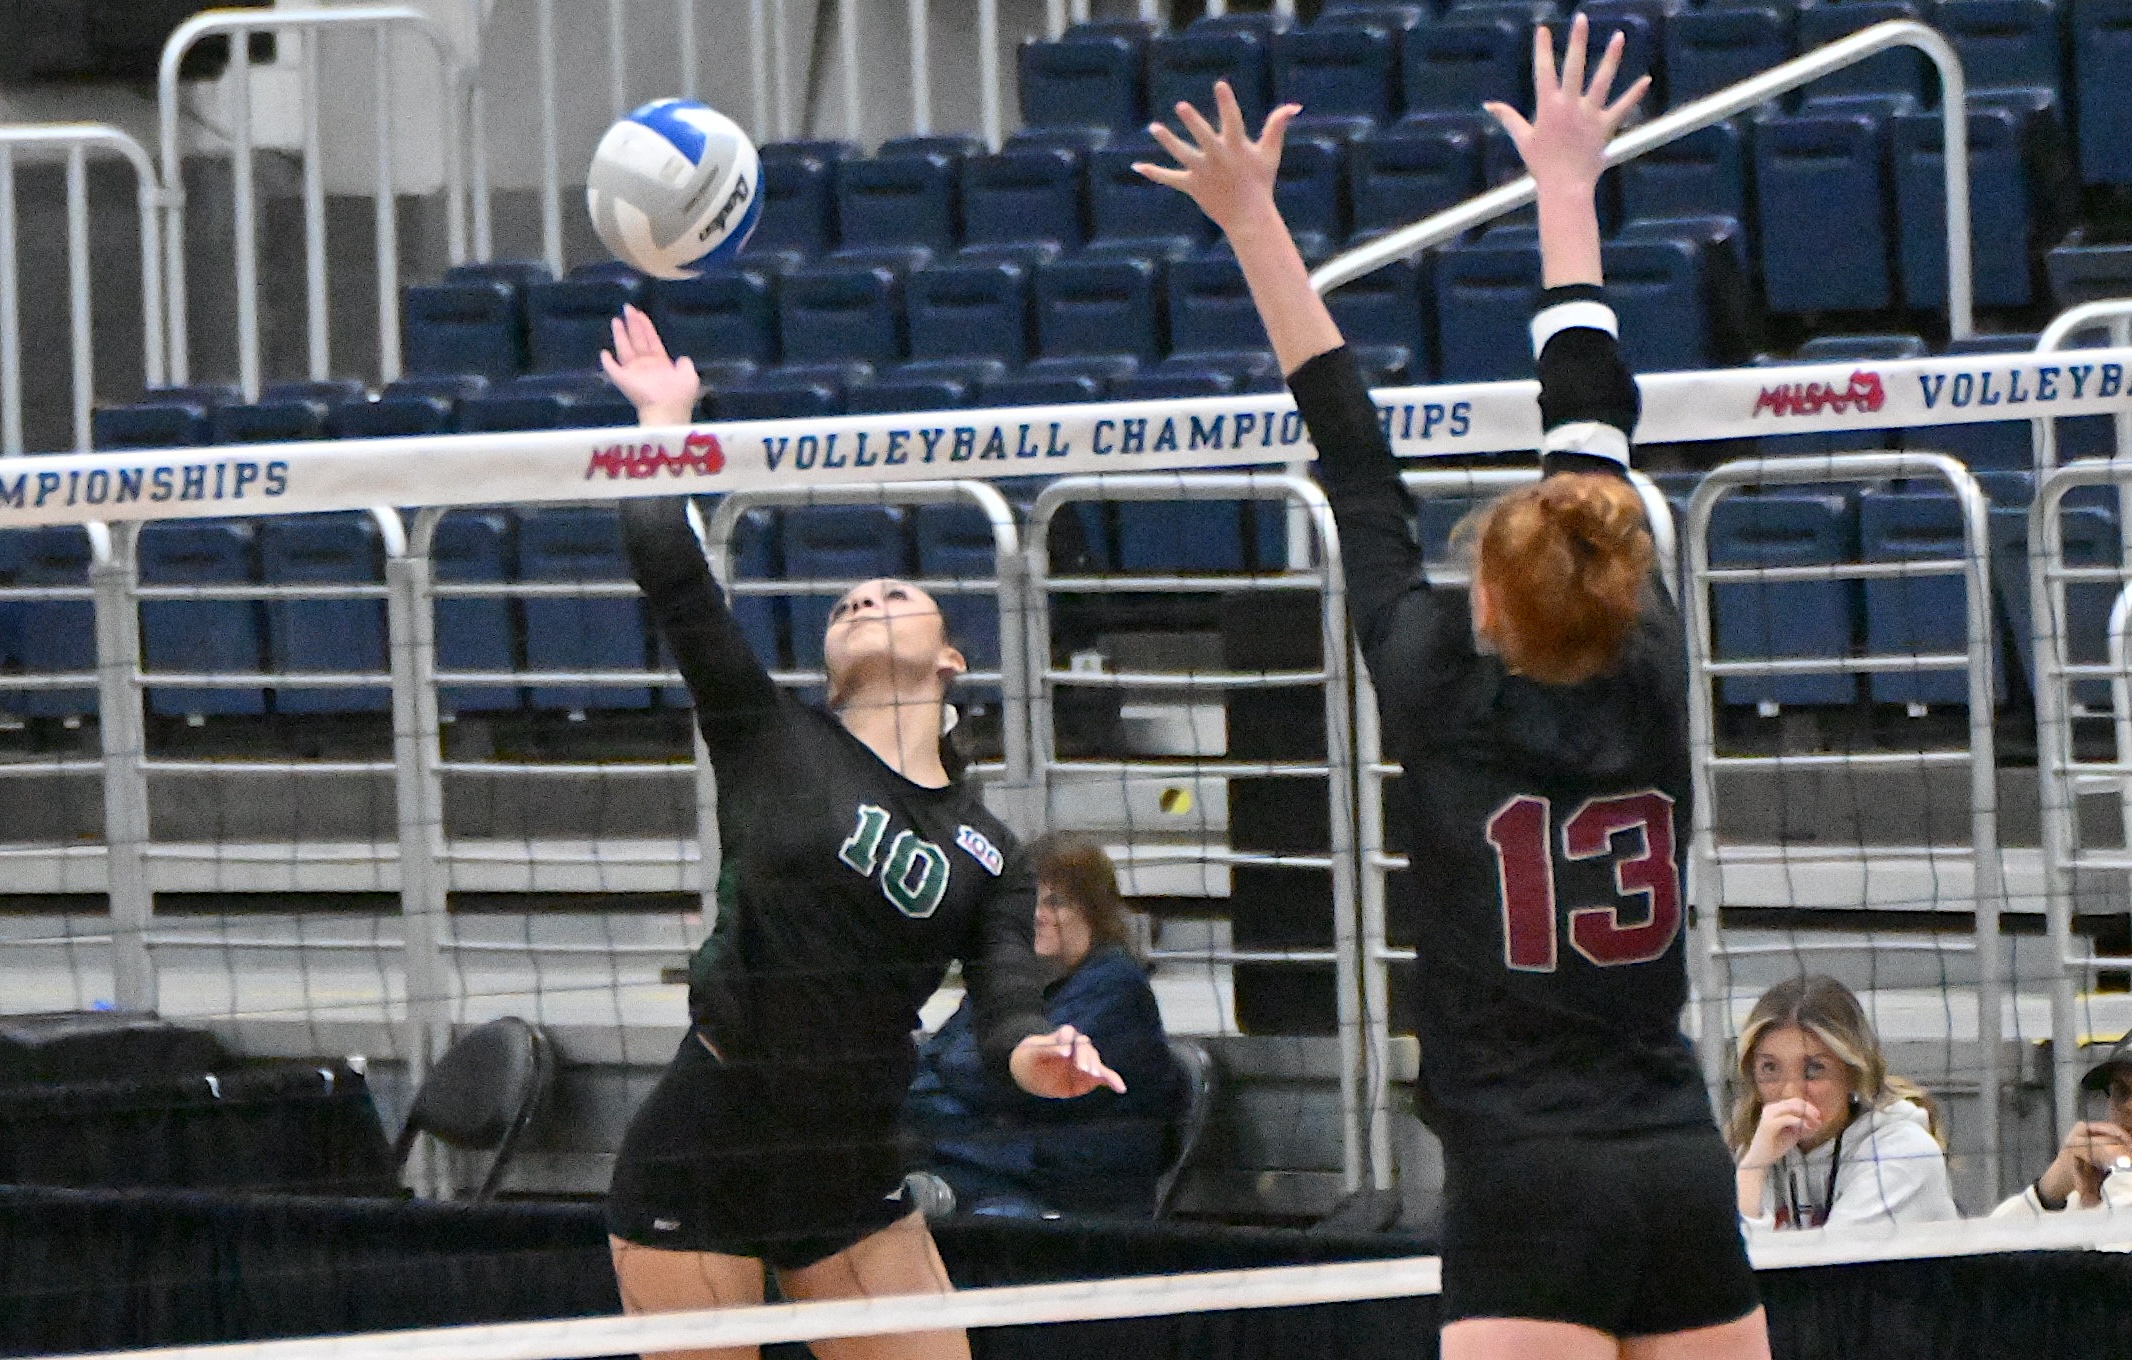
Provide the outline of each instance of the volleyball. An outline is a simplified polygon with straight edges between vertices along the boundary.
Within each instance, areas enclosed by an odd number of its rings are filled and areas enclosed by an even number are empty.
[[[598,237],[617,258],[647,274],[664,279],[688,278],[700,269],[730,260],[739,251],[760,217],[761,175],[757,149],[742,127],[714,109],[694,100],[664,99],[645,104],[611,126],[598,144],[587,177],[587,206]]]

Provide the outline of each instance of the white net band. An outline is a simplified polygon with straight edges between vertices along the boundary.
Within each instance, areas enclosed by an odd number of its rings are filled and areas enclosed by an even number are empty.
[[[400,1360],[573,1360],[582,1357],[741,1347],[947,1329],[973,1329],[1323,1305],[1430,1295],[1441,1291],[1441,1262],[1436,1256],[976,1289],[943,1296],[865,1298],[712,1310],[409,1330],[399,1332],[127,1351],[130,1360],[367,1360],[386,1346]],[[1909,1227],[1821,1229],[1755,1236],[1749,1252],[1758,1271],[2001,1254],[2014,1251],[2085,1248],[2122,1242],[2132,1230],[2123,1215],[2101,1209],[2061,1213],[2043,1219],[1995,1218]]]
[[[1300,418],[1284,393],[1194,400],[1036,407],[931,417],[891,415],[617,431],[609,429],[97,453],[41,458],[0,470],[0,526],[353,510],[378,505],[535,504],[688,490],[718,492],[868,482],[1167,471],[1287,463],[1313,456]],[[1657,374],[1639,379],[1645,402],[1637,439],[1651,444],[2103,414],[2123,409],[2132,349],[2091,350]],[[1535,382],[1518,381],[1380,390],[1377,397],[1395,452],[1403,456],[1456,456],[1536,449],[1542,441]]]

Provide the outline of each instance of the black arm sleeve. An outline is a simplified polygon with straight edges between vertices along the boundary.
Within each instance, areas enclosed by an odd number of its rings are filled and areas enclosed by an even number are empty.
[[[1016,851],[979,914],[975,926],[978,937],[963,958],[964,979],[972,1005],[974,1031],[987,1064],[1005,1078],[1013,1049],[1025,1038],[1052,1030],[1044,1014],[1043,991],[1049,971],[1032,947],[1037,882],[1026,855]]]
[[[1543,465],[1546,472],[1626,472],[1630,464],[1630,443],[1640,412],[1640,392],[1620,349],[1615,317],[1598,285],[1580,284],[1551,288],[1543,294],[1532,325],[1541,391],[1540,401],[1543,429]]]
[[[1367,654],[1385,637],[1402,599],[1427,586],[1421,580],[1422,554],[1412,532],[1412,501],[1399,479],[1398,469],[1354,354],[1345,346],[1309,359],[1289,376],[1289,385],[1318,452],[1317,471],[1338,525],[1350,621]]]
[[[638,498],[622,501],[621,516],[625,551],[648,610],[687,683],[707,745],[714,751],[745,739],[774,718],[779,698],[774,683],[750,648],[711,573],[701,545],[687,520],[684,498]]]

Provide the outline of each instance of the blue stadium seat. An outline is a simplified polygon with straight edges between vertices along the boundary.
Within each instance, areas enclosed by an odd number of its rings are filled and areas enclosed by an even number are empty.
[[[266,384],[261,393],[261,401],[316,401],[330,407],[349,401],[366,399],[369,394],[365,384],[358,378],[283,381]]]
[[[2048,90],[2055,100],[2065,88],[2059,5],[2055,0],[1941,0],[1931,8],[1931,22],[1952,43],[1961,59],[1969,94],[2005,90]]]
[[[1032,126],[1094,126],[1120,131],[1139,127],[1146,122],[1141,45],[1118,33],[1072,32],[1060,40],[1024,42],[1018,55],[1019,85],[1023,123]]]
[[[1708,5],[1679,11],[1670,17],[1665,38],[1665,69],[1668,101],[1675,108],[1751,77],[1790,58],[1794,52],[1795,6],[1785,0],[1781,3]]]
[[[970,583],[991,583],[997,578],[998,569],[992,525],[984,513],[971,504],[916,506],[910,513],[917,574],[922,578]],[[998,670],[1001,661],[1000,606],[996,589],[987,588],[975,593],[935,592],[948,631],[973,670]],[[996,691],[988,687],[977,692],[994,703]]]
[[[1267,336],[1235,259],[1227,254],[1209,254],[1169,266],[1167,292],[1172,354],[1199,354],[1266,350]]]
[[[772,580],[784,575],[779,558],[781,534],[776,511],[760,508],[745,511],[734,525],[731,552],[736,577],[743,580]],[[729,596],[729,607],[755,654],[766,667],[781,668],[787,664],[788,651],[783,640],[787,624],[787,601],[779,597],[753,596]],[[688,698],[685,688],[669,694],[671,702],[684,703]],[[661,664],[667,664],[668,655],[662,641],[658,641]]]
[[[122,407],[99,408],[91,414],[92,447],[98,450],[151,449],[197,446],[212,442],[211,408],[195,402],[157,401],[151,392],[139,403]]]
[[[991,358],[1015,367],[1026,361],[1029,352],[1030,310],[1028,270],[1009,262],[960,261],[914,272],[905,285],[910,354],[917,360]]]
[[[834,167],[855,149],[836,142],[769,143],[761,148],[763,208],[757,226],[742,250],[742,258],[749,263],[772,257],[791,262],[819,257],[838,245]]]
[[[1671,13],[1686,7],[1681,0],[1590,0],[1577,8],[1589,18],[1592,48],[1603,51],[1617,31],[1624,36],[1623,56],[1612,89],[1617,94],[1647,74],[1654,82],[1645,102],[1652,110],[1666,107],[1664,56],[1667,22]]]
[[[1243,503],[1220,501],[1168,502],[1119,501],[1114,504],[1117,570],[1129,574],[1242,572],[1250,565]]]
[[[1631,228],[1603,248],[1608,299],[1620,317],[1623,349],[1632,368],[1639,372],[1674,371],[1735,363],[1746,356],[1747,285],[1737,268],[1730,219],[1686,219]]]
[[[1655,149],[1617,169],[1622,217],[1628,222],[1726,216],[1741,225],[1740,245],[1745,249],[1745,229],[1750,223],[1747,194],[1747,124],[1742,119],[1712,125]]]
[[[1275,200],[1305,260],[1323,259],[1345,240],[1349,232],[1346,175],[1346,142],[1329,136],[1293,131],[1286,139],[1275,185]]]
[[[1963,653],[1967,650],[1966,586],[1961,577],[1936,575],[1863,582],[1865,637],[1868,652],[1879,655]],[[1918,492],[1867,488],[1859,497],[1861,561],[1961,560],[1968,554],[1958,500],[1943,491]],[[1968,677],[1959,670],[1937,670],[1876,673],[1869,678],[1868,693],[1877,704],[1968,705]],[[1994,702],[2004,702],[2007,695],[2006,668],[1994,645]]]
[[[531,375],[461,401],[458,411],[458,430],[467,433],[629,426],[636,422],[634,409],[600,376],[586,372],[543,375]]]
[[[2132,66],[2132,0],[2074,0],[2071,15],[2071,47],[2073,55],[2073,81],[2079,103],[2074,121],[2078,129],[2080,174],[2084,184],[2132,184],[2132,101],[2125,98],[2124,75]]]
[[[1092,245],[1177,255],[1213,239],[1214,225],[1187,196],[1145,178],[1131,167],[1140,160],[1168,164],[1168,156],[1150,140],[1134,138],[1090,154],[1088,165]]]
[[[1110,399],[1120,401],[1169,401],[1232,395],[1238,390],[1238,381],[1235,375],[1225,369],[1186,356],[1165,360],[1156,366],[1113,380],[1108,395]]]
[[[1916,49],[1898,46],[1826,75],[1803,90],[1808,102],[1851,96],[1906,95],[1922,103],[1936,96],[1936,81],[1927,58]],[[1803,6],[1798,12],[1797,43],[1801,52],[1824,46],[1865,27],[1895,19],[1923,20],[1923,7],[1912,0],[1844,0],[1837,4]]]
[[[873,366],[859,361],[836,361],[817,363],[793,364],[765,370],[749,379],[717,393],[712,404],[717,419],[728,420],[792,419],[844,413],[848,391],[873,380]]]
[[[443,597],[434,604],[435,666],[441,671],[507,672],[518,669],[511,601],[502,597]],[[436,527],[430,554],[433,579],[439,584],[500,584],[514,578],[516,571],[510,521],[503,513],[492,511],[459,511],[445,516]],[[514,686],[443,686],[438,693],[439,710],[443,715],[514,710],[524,705],[524,689]]]
[[[1248,126],[1256,130],[1271,107],[1271,68],[1268,50],[1270,34],[1250,28],[1215,28],[1197,20],[1186,31],[1154,38],[1147,51],[1148,108],[1152,117],[1177,125],[1173,108],[1180,102],[1190,102],[1213,122],[1215,117],[1212,91],[1217,80],[1229,81]]]
[[[2035,300],[2039,225],[2026,150],[2026,123],[2037,116],[2003,106],[1972,106],[1968,113],[1974,289],[1977,306],[2022,307]],[[1899,255],[1905,303],[1912,308],[1945,308],[1947,300],[1946,226],[1942,119],[1938,112],[1914,112],[1896,117],[1891,124],[1899,225]]]
[[[1440,354],[1440,380],[1450,382],[1527,378],[1534,371],[1528,324],[1541,291],[1538,247],[1527,239],[1490,232],[1477,240],[1447,248],[1436,256],[1435,296]]]
[[[534,373],[599,372],[599,354],[612,345],[611,324],[627,304],[645,305],[648,279],[578,274],[561,281],[534,285],[526,290],[529,365]]]
[[[1755,139],[1755,180],[1759,203],[1760,254],[1768,306],[1776,313],[1883,310],[1894,304],[1885,121],[1866,111],[1814,112],[1768,119],[1758,127]],[[1842,223],[1842,231],[1826,230],[1829,223]]]
[[[202,674],[259,673],[262,661],[262,608],[255,600],[156,600],[144,600],[138,609],[145,671]],[[242,585],[257,582],[253,528],[247,523],[166,519],[142,524],[137,547],[140,578],[143,586]],[[164,716],[251,715],[266,712],[265,691],[254,688],[178,688],[157,685],[148,690],[149,712]]]
[[[835,171],[840,246],[839,252],[918,249],[937,256],[954,249],[960,230],[960,157],[935,151],[890,153],[839,162]]]
[[[496,382],[507,381],[524,371],[527,365],[526,310],[522,291],[513,285],[494,280],[414,286],[403,289],[401,307],[403,363],[408,373],[422,375],[478,374]]]
[[[527,667],[536,672],[634,671],[647,668],[646,623],[640,598],[632,597],[533,597],[522,600]],[[518,512],[519,577],[526,582],[585,582],[628,581],[630,575],[622,553],[617,510],[607,507],[546,507]],[[534,709],[577,712],[601,709],[642,709],[650,705],[651,693],[648,687],[552,685],[531,687],[529,698]]]
[[[1437,112],[1470,116],[1476,114],[1486,100],[1503,100],[1525,108],[1532,56],[1530,23],[1522,27],[1508,16],[1472,15],[1453,9],[1438,21],[1423,26],[1410,35],[1406,46],[1404,86],[1406,112]]]
[[[224,405],[215,409],[210,418],[213,444],[227,444],[313,441],[329,437],[328,423],[332,406],[326,401],[309,397],[275,396],[263,393],[261,402]]]
[[[344,401],[334,406],[328,417],[328,434],[336,438],[396,437],[456,433],[459,402],[488,391],[488,381],[475,374],[451,378],[404,379],[388,384],[375,400],[368,399]]]
[[[1480,141],[1470,130],[1453,125],[1402,124],[1381,130],[1368,139],[1354,145],[1349,160],[1349,184],[1354,228],[1358,232],[1399,228],[1453,206],[1481,191]]]
[[[888,370],[868,384],[851,389],[846,398],[846,414],[891,413],[947,410],[974,406],[983,382],[1004,377],[1009,368],[997,359],[920,359]]]
[[[699,362],[728,359],[743,360],[762,366],[778,360],[776,277],[765,270],[742,267],[706,270],[689,279],[652,281],[646,308],[670,354],[689,356]]]
[[[1856,610],[1855,583],[1846,581],[1790,581],[1726,584],[1712,587],[1716,657],[1721,660],[1842,657],[1851,654]],[[1788,491],[1729,496],[1714,506],[1709,531],[1710,560],[1714,567],[1770,567],[1852,561],[1856,558],[1857,522],[1854,507],[1844,495]],[[1726,677],[1720,681],[1721,702],[1730,705],[1842,705],[1854,702],[1858,689],[1851,674],[1765,677]]]
[[[469,262],[448,267],[443,276],[444,282],[497,282],[512,288],[522,288],[535,284],[553,281],[554,275],[544,260],[507,259]]]
[[[1150,364],[1167,349],[1161,326],[1161,294],[1164,283],[1164,262],[1146,257],[1119,255],[1106,257],[1080,257],[1049,263],[1038,270],[1035,285],[1039,354],[1048,357],[1125,355]]]
[[[275,599],[266,603],[268,658],[272,670],[292,672],[384,672],[388,667],[385,599]],[[259,522],[257,537],[262,579],[267,585],[368,584],[383,581],[377,524],[369,514],[353,513],[324,516],[277,516]],[[339,713],[387,711],[391,705],[390,688],[282,688],[274,690],[274,708],[283,713]]]
[[[1396,25],[1349,12],[1327,14],[1309,28],[1278,33],[1271,40],[1270,49],[1275,98],[1280,102],[1298,102],[1309,117],[1345,117],[1367,119],[1378,125],[1390,122],[1399,111],[1403,30]]]
[[[1993,573],[2022,675],[2032,678],[2036,673],[2034,618],[2027,557],[2030,513],[2028,507],[1996,506],[1991,509]],[[2067,618],[2063,621],[2070,657],[2075,663],[2099,663],[2108,661],[2108,618],[2119,589],[2113,583],[2071,583],[2066,590]],[[2116,512],[2105,504],[2068,505],[2062,512],[2061,529],[2065,563],[2074,566],[2117,566],[2122,558],[2122,536]],[[2108,680],[2076,681],[2071,687],[2074,701],[2094,712],[2108,712],[2111,702]]]
[[[14,655],[22,671],[30,675],[93,671],[97,668],[94,605],[89,599],[25,600],[15,607],[20,630]],[[87,587],[92,555],[86,533],[79,525],[49,525],[8,534],[19,542],[16,584],[26,587]],[[99,699],[93,685],[79,690],[0,690],[0,707],[27,718],[74,718],[96,713]]]
[[[1065,252],[1077,248],[1086,238],[1086,186],[1082,154],[1065,147],[1010,147],[995,155],[969,157],[961,165],[965,248],[1018,245],[1047,242]]]
[[[1389,381],[1425,382],[1435,375],[1435,356],[1430,337],[1434,311],[1429,269],[1422,261],[1396,261],[1342,286],[1327,296],[1327,304],[1348,343]]]
[[[825,262],[800,268],[783,278],[778,300],[779,328],[782,351],[788,365],[847,361],[890,363],[901,359],[906,351],[902,279],[889,267]]]
[[[2033,464],[2033,436],[2031,422],[2025,419],[1909,428],[1903,435],[1905,448],[1947,453],[1961,459],[1974,472],[2026,472]],[[1980,335],[1948,342],[1944,352],[1950,355],[2024,354],[2034,351],[2036,335]]]
[[[1082,371],[1061,371],[1040,366],[1024,371],[981,380],[978,385],[977,404],[982,407],[1038,406],[1100,401],[1105,397],[1108,381],[1103,375]]]
[[[886,576],[903,577],[911,573],[904,524],[905,512],[901,507],[873,505],[819,505],[782,511],[782,557],[787,580],[831,580],[845,583],[821,595],[796,595],[788,598],[793,661],[800,668],[818,668],[822,663],[822,645],[831,607],[849,583]]]

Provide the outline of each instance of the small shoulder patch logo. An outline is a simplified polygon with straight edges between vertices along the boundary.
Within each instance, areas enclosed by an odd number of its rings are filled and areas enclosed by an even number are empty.
[[[956,844],[968,853],[991,874],[996,877],[1003,873],[1003,855],[982,833],[967,825],[961,825],[958,829]]]

